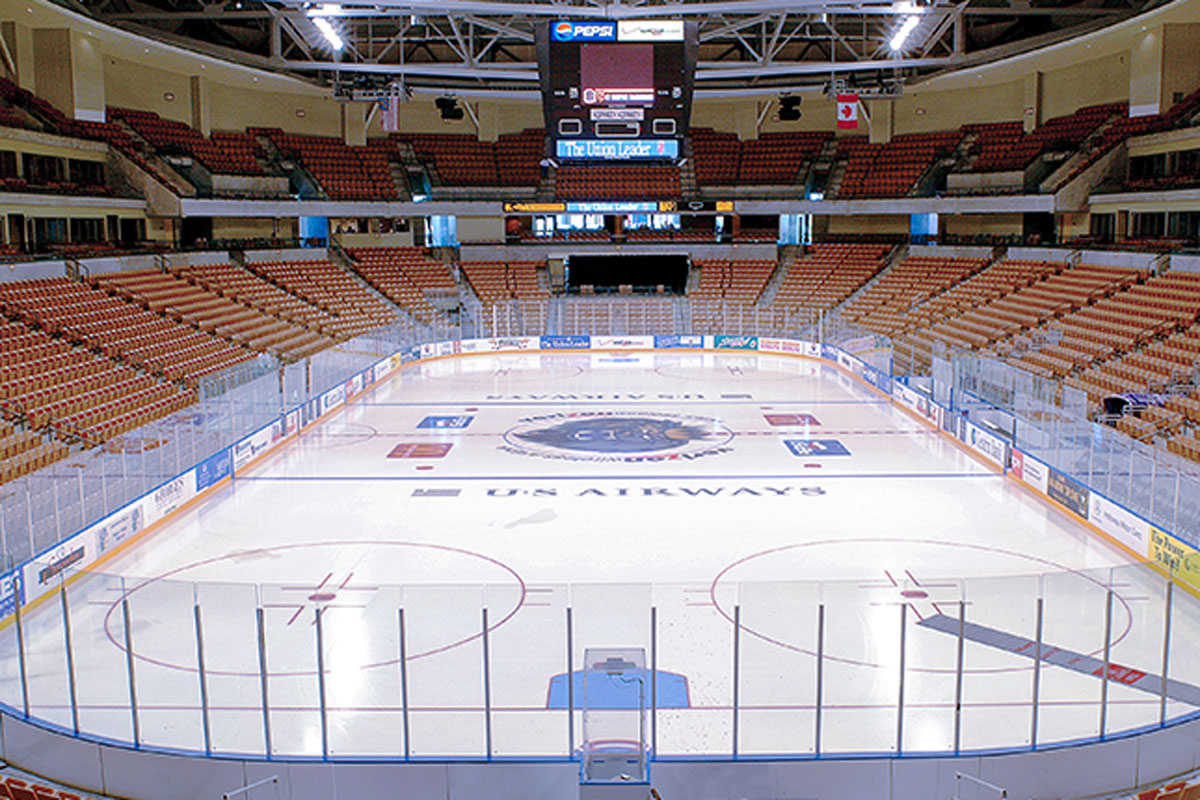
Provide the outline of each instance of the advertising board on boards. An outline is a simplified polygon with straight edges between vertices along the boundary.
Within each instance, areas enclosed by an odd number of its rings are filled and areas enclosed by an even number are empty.
[[[713,346],[718,349],[758,350],[758,337],[749,335],[715,335]]]
[[[1150,533],[1150,524],[1128,510],[1093,491],[1090,496],[1088,520],[1093,524],[1132,550],[1140,555],[1146,555],[1149,547]]]
[[[1067,508],[1083,519],[1088,519],[1090,489],[1069,476],[1051,468],[1047,483],[1047,495]]]
[[[671,334],[667,335],[657,335],[653,337],[653,344],[656,349],[698,349],[702,348],[704,343],[702,335],[696,334]]]
[[[1014,449],[1011,453],[1011,465],[1013,476],[1044,494],[1047,494],[1049,467],[1037,459],[1021,451]]]

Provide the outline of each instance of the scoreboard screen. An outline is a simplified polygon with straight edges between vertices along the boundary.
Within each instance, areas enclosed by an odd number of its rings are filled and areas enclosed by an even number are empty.
[[[570,21],[550,21],[537,26],[536,39],[544,111],[552,156],[562,160],[672,160],[679,157],[690,114],[697,49],[697,23],[676,20]]]

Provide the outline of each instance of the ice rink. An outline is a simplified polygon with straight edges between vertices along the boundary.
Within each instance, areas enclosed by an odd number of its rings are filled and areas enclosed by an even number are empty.
[[[79,730],[129,742],[134,737],[128,674],[133,670],[140,744],[213,752],[264,753],[313,756],[562,757],[583,738],[579,714],[572,726],[551,681],[581,664],[586,647],[642,647],[661,673],[647,734],[657,756],[743,755],[978,750],[1085,738],[1155,724],[1161,712],[1166,582],[1038,496],[837,368],[816,360],[747,353],[544,353],[469,356],[417,363],[379,384],[125,551],[68,589]],[[69,728],[75,725],[61,687],[67,670],[60,603],[44,603],[25,620],[32,713]],[[1200,678],[1194,598],[1175,592],[1167,716],[1195,709]],[[1035,672],[1034,641],[1039,596],[1043,605],[1043,667]],[[21,705],[10,657],[2,701]],[[1107,625],[1110,635],[1110,681],[1102,680]],[[960,683],[959,609],[965,614]]]

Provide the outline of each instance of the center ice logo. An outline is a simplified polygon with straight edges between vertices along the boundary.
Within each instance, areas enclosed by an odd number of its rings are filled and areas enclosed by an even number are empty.
[[[505,435],[506,451],[524,455],[585,461],[643,461],[688,459],[729,451],[724,447],[734,435],[715,419],[685,415],[627,415],[614,412],[577,412],[528,418]]]

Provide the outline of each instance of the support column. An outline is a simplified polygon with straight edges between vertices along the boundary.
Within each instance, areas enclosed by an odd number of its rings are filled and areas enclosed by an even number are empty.
[[[894,101],[887,99],[865,100],[866,119],[869,135],[870,143],[885,144],[891,141],[894,131]]]
[[[367,103],[341,103],[341,119],[342,137],[345,144],[352,146],[362,146],[366,144],[366,129],[365,118]]]
[[[1030,132],[1040,125],[1042,120],[1042,99],[1043,73],[1035,71],[1027,76],[1024,81],[1023,92],[1023,125],[1025,132]]]
[[[38,94],[73,120],[105,121],[105,89],[103,73],[103,56],[97,43],[92,37],[63,28],[41,28],[33,30],[33,69],[36,85],[41,88]]]
[[[189,77],[190,91],[191,126],[206,136],[211,135],[211,104],[209,92],[209,83],[207,79],[198,75]]]

